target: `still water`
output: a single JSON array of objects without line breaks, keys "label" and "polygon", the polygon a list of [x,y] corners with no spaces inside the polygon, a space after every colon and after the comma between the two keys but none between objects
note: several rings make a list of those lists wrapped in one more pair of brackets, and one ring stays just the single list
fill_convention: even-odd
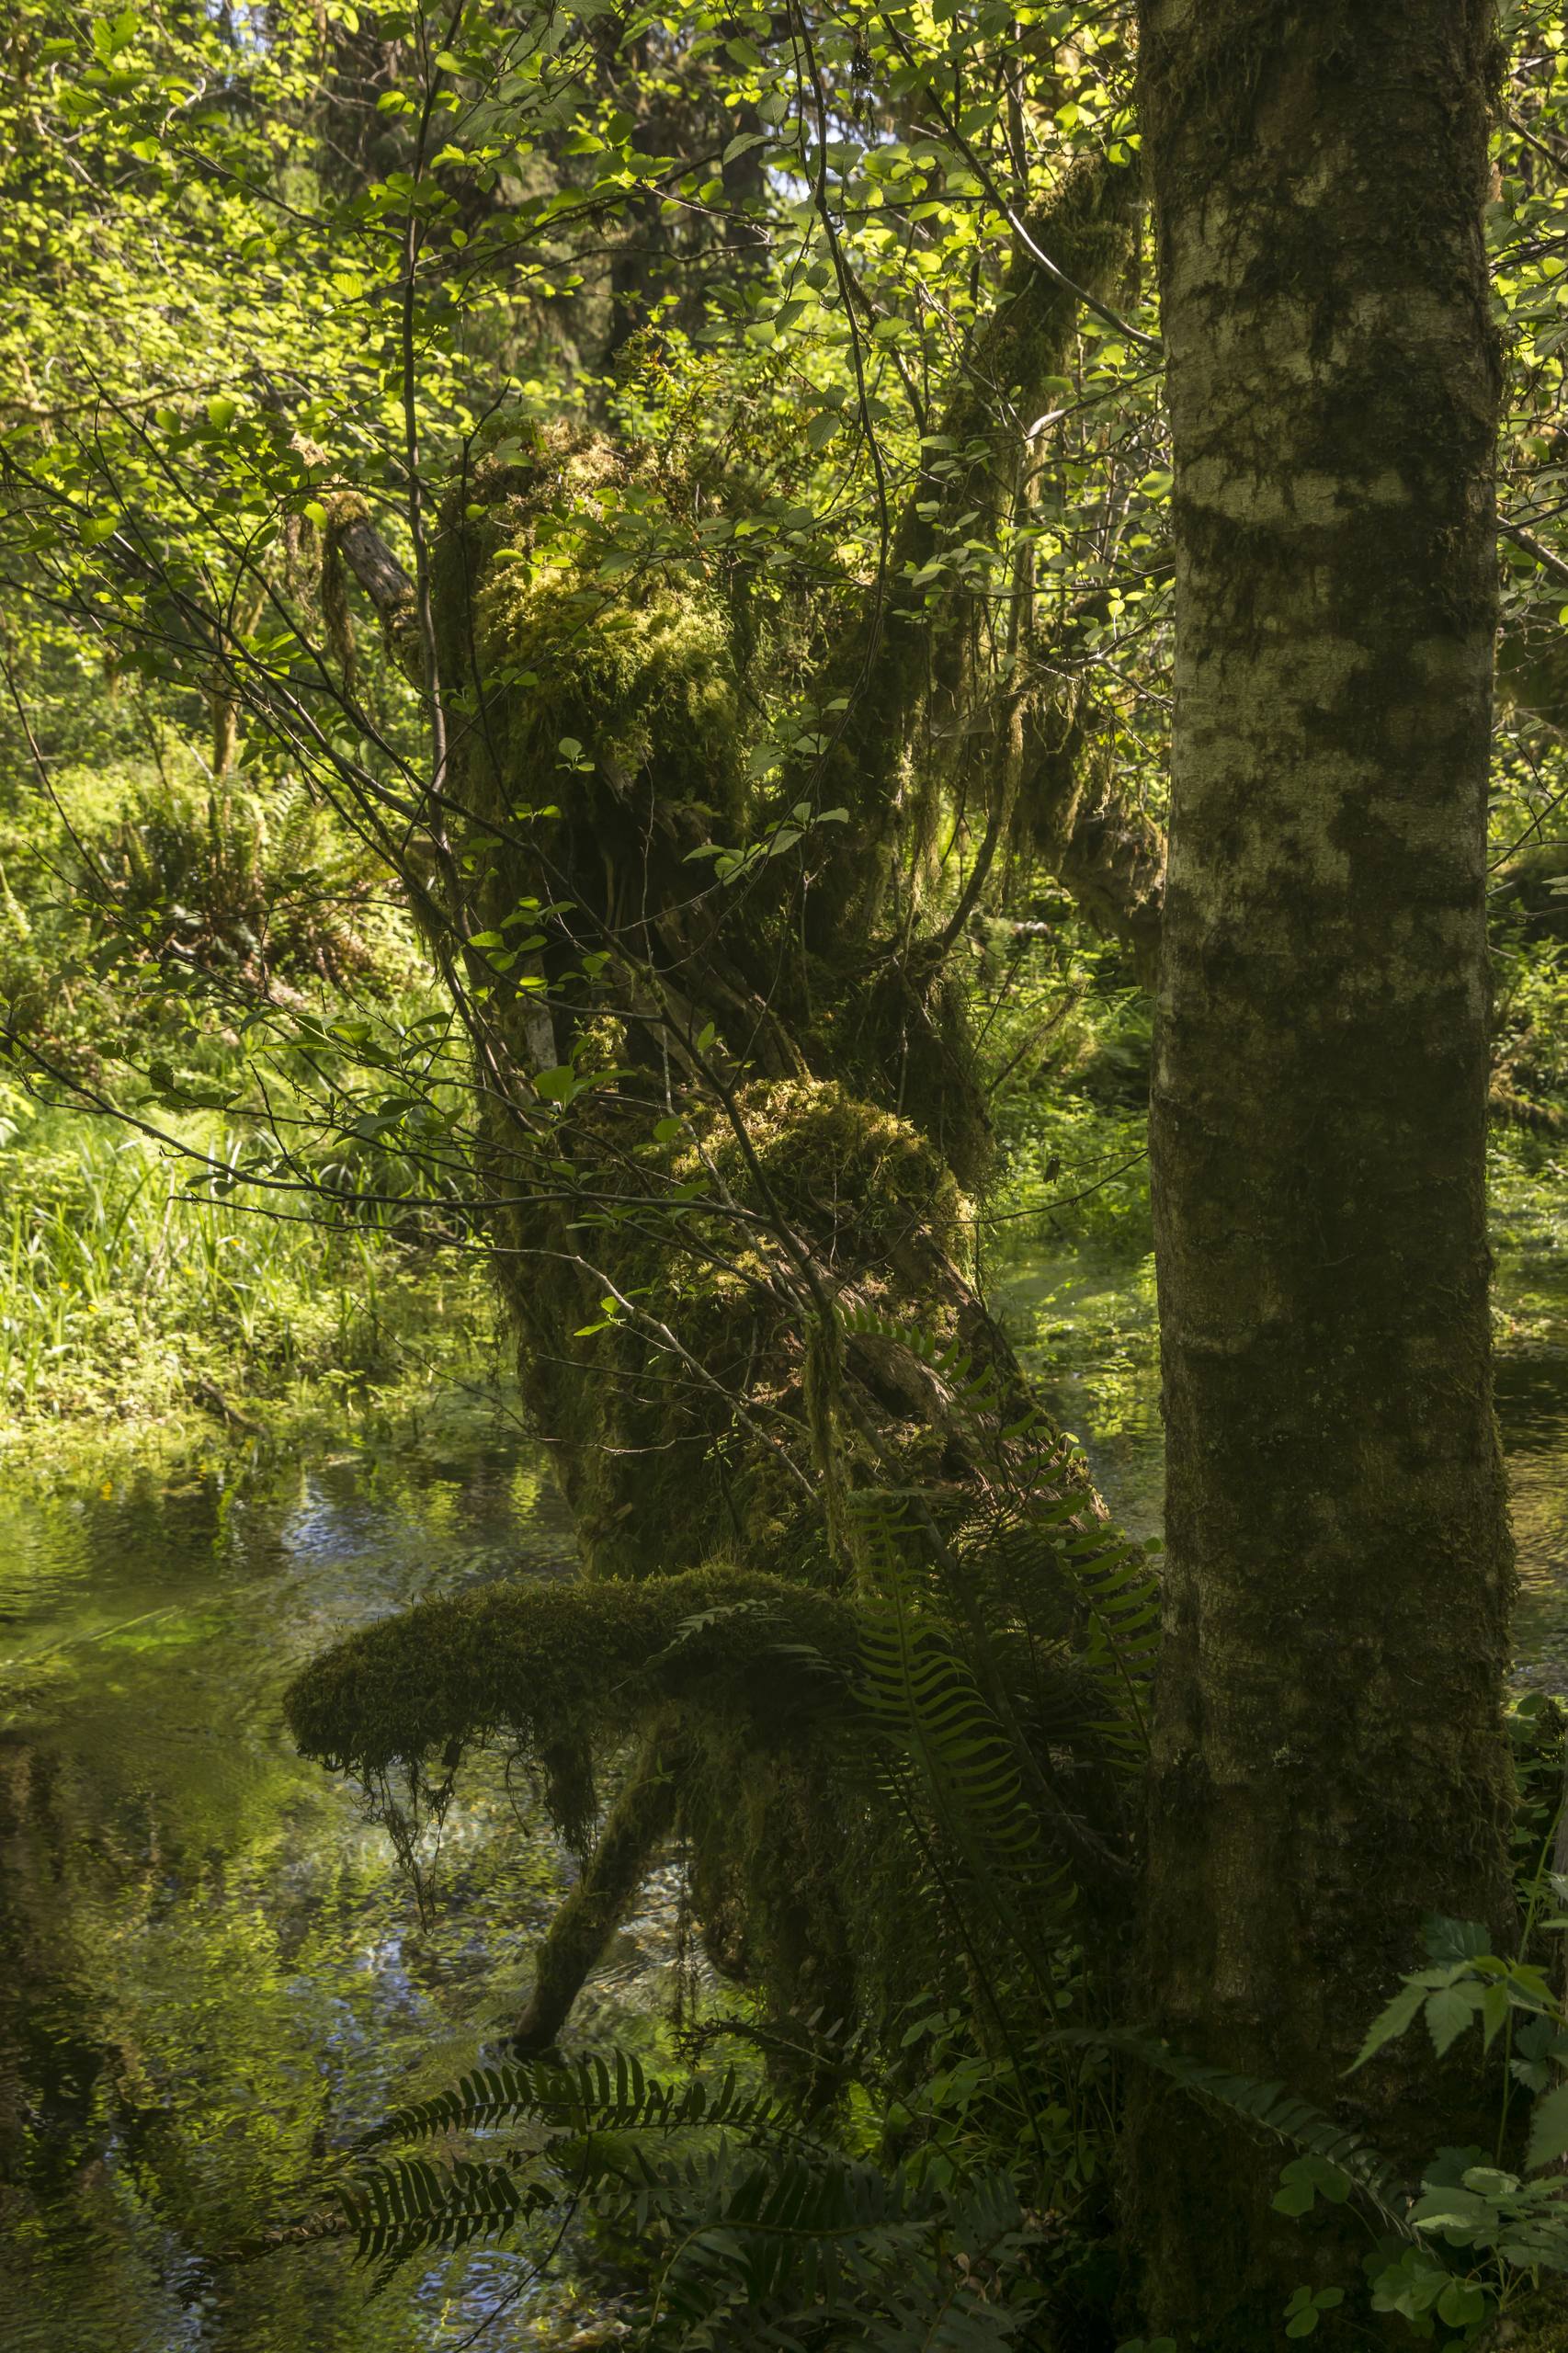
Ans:
[{"label": "still water", "polygon": [[[499,1575],[560,1576],[572,1569],[571,1535],[541,1459],[498,1404],[453,1404],[392,1438],[281,1461],[228,1449],[161,1460],[124,1449],[0,1485],[0,2353],[448,2353],[476,2329],[490,2353],[540,2343],[526,2250],[410,2268],[377,2301],[331,2248],[239,2264],[213,2259],[262,2224],[300,2211],[315,2158],[400,2099],[451,2080],[520,2005],[534,1940],[561,1894],[566,1867],[538,1820],[528,1787],[472,1775],[445,1831],[441,1903],[425,1929],[384,1838],[345,1787],[294,1756],[280,1723],[279,1693],[294,1666],[338,1635],[424,1597]],[[1078,1254],[1019,1264],[1006,1292],[1010,1322],[1126,1525],[1142,1534],[1159,1526],[1162,1466],[1149,1270]],[[1568,1269],[1517,1261],[1499,1285],[1506,1346],[1498,1389],[1523,1567],[1522,1672],[1568,1690]],[[608,2034],[657,2003],[672,1945],[657,1896],[620,1940],[595,1991],[587,2025]]]},{"label": "still water", "polygon": [[[1129,1533],[1158,1534],[1163,1519],[1164,1465],[1153,1266],[1079,1247],[1059,1257],[1044,1251],[1018,1259],[999,1295],[1020,1353],[1044,1381],[1062,1422],[1081,1441],[1098,1484]],[[1520,1583],[1515,1622],[1518,1680],[1568,1695],[1568,1251],[1558,1248],[1553,1229],[1503,1236],[1494,1289],[1497,1418],[1506,1461]]]},{"label": "still water", "polygon": [[[573,1566],[570,1533],[541,1461],[494,1406],[455,1411],[389,1445],[269,1463],[227,1451],[159,1461],[110,1451],[47,1483],[0,1483],[0,2348],[12,2353],[415,2353],[455,2346],[479,2323],[494,2353],[535,2343],[525,2256],[513,2251],[409,2272],[373,2302],[334,2249],[233,2265],[210,2258],[265,2224],[298,2213],[314,2157],[400,2099],[450,2080],[521,2004],[534,1938],[560,1898],[564,1864],[532,1816],[531,1790],[471,1775],[443,1837],[440,1905],[426,1932],[385,1840],[346,1788],[291,1753],[278,1704],[291,1670],[337,1635],[427,1596],[501,1574],[561,1575]],[[598,1993],[608,2010],[659,1964],[657,1921],[623,1936]]]}]

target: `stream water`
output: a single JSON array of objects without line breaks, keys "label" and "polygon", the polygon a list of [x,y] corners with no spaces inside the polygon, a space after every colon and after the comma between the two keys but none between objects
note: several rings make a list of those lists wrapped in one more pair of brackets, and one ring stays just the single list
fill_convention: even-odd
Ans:
[{"label": "stream water", "polygon": [[[442,1902],[424,1929],[384,1837],[345,1787],[292,1754],[278,1701],[292,1668],[337,1635],[426,1596],[498,1575],[559,1576],[572,1568],[571,1535],[541,1461],[499,1406],[456,1403],[391,1440],[288,1460],[222,1451],[172,1459],[123,1450],[0,1484],[0,2353],[447,2353],[476,2328],[488,2353],[538,2343],[526,2250],[410,2268],[376,2301],[331,2248],[223,2264],[210,2256],[298,2206],[316,2156],[398,2098],[451,2079],[518,2006],[537,1932],[559,1899],[565,1868],[521,1789],[495,1771],[468,1780],[445,1832]],[[1010,1318],[1121,1517],[1136,1533],[1158,1528],[1163,1469],[1147,1271],[1076,1254],[1018,1264],[1005,1294]],[[1568,1269],[1520,1254],[1498,1288],[1506,1324],[1529,1338],[1505,1350],[1498,1388],[1523,1566],[1521,1673],[1568,1690]],[[601,2027],[646,2014],[671,1951],[658,1897],[620,1939],[593,1994]]]}]

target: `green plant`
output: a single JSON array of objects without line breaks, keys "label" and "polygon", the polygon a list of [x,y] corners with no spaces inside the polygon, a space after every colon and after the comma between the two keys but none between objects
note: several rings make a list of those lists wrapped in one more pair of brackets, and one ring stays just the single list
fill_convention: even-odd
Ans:
[{"label": "green plant", "polygon": [[1020,2259],[1038,2237],[1005,2174],[971,2172],[949,2187],[905,2168],[889,2172],[846,2156],[729,2073],[717,2082],[650,2078],[630,2054],[588,2054],[571,2063],[483,2069],[446,2094],[390,2117],[367,2146],[510,2128],[529,2137],[499,2161],[463,2154],[354,2159],[333,2192],[334,2207],[289,2230],[290,2242],[345,2235],[381,2276],[423,2252],[515,2231],[545,2208],[582,2215],[608,2243],[635,2244],[647,2272],[638,2341],[667,2350],[744,2344],[800,2347],[833,2341],[840,2330],[894,2353],[976,2353],[1017,2340],[1033,2302]]},{"label": "green plant", "polygon": [[1285,2336],[1295,2340],[1315,2334],[1322,2313],[1335,2309],[1344,2302],[1345,2291],[1335,2286],[1315,2290],[1304,2284],[1294,2290],[1285,2309]]},{"label": "green plant", "polygon": [[[69,1415],[161,1415],[182,1409],[212,1390],[235,1402],[260,1399],[305,1380],[387,1378],[411,1349],[483,1331],[488,1298],[477,1272],[458,1260],[433,1269],[390,1219],[332,1230],[319,1220],[259,1215],[222,1190],[194,1191],[189,1160],[177,1160],[95,1118],[54,1112],[28,1119],[20,1101],[11,1137],[0,1144],[0,1403],[14,1428]],[[234,1165],[245,1141],[211,1114],[185,1115],[180,1129],[210,1175]]]},{"label": "green plant", "polygon": [[[1472,1925],[1429,1923],[1428,1955],[1367,2033],[1359,2064],[1421,2022],[1439,2060],[1473,2021],[1504,2063],[1497,2146],[1523,2140],[1522,2166],[1479,2150],[1445,2154],[1413,2183],[1346,2123],[1281,2086],[1201,2062],[1116,2018],[1100,1921],[1134,1826],[1156,1621],[1149,1556],[1062,1492],[1059,1442],[1031,1415],[1000,1427],[995,1376],[918,1332],[900,1341],[947,1389],[953,1426],[984,1471],[983,1502],[949,1538],[943,1489],[881,1485],[861,1456],[836,1506],[852,1586],[836,1602],[715,1574],[638,1588],[618,1670],[608,1666],[613,1587],[550,1597],[551,1644],[506,1665],[496,1603],[470,1602],[439,1708],[415,1729],[408,1704],[435,1654],[434,1626],[392,1666],[389,1630],[360,1637],[331,1703],[318,1669],[301,1725],[342,1759],[366,1753],[373,1720],[379,1758],[439,1745],[449,1770],[466,1705],[539,1751],[593,1715],[596,1678],[613,1683],[618,1738],[677,1701],[687,1743],[713,1711],[731,1802],[755,1741],[777,1760],[793,1711],[839,1755],[832,1798],[896,1834],[900,1937],[947,1987],[909,2006],[895,2035],[871,1979],[858,2034],[767,2016],[699,2029],[693,2053],[727,2031],[775,2053],[790,2040],[812,2060],[760,2090],[735,2075],[648,2079],[626,2053],[484,2074],[389,2121],[376,2144],[453,2136],[445,2168],[363,2158],[338,2188],[333,2225],[380,2261],[569,2213],[649,2256],[640,2340],[652,2347],[835,2344],[835,2326],[872,2346],[1006,2344],[1056,2294],[1032,2215],[1053,2213],[1053,2262],[1105,2227],[1096,2201],[1119,2120],[1119,2075],[1143,2069],[1287,2147],[1276,2211],[1354,2208],[1372,2232],[1361,2309],[1460,2344],[1546,2270],[1568,2270],[1568,2205],[1558,2161],[1568,2150],[1568,2017],[1529,1940],[1568,1926],[1550,1862],[1557,1829],[1555,1718],[1531,1701],[1520,1707],[1525,1924],[1520,1951],[1499,1958]],[[1280,2318],[1291,2340],[1316,2334],[1346,2307],[1347,2287],[1320,2280],[1296,2289]],[[568,1622],[590,1641],[551,1697]],[[767,1715],[737,1722],[736,1698],[766,1683]],[[483,1694],[459,1664],[482,1653],[495,1665]],[[891,1344],[893,1328],[862,1315],[858,1332]],[[1532,2100],[1527,2132],[1508,2114],[1521,2093]],[[823,2082],[832,2085],[838,2122],[824,2124]],[[505,1696],[515,1673],[528,1712]]]}]

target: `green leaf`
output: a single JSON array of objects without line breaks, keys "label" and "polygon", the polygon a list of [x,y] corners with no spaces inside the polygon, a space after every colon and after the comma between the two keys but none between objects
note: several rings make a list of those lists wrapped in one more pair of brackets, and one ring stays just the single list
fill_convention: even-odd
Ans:
[{"label": "green leaf", "polygon": [[206,405],[208,419],[213,429],[220,432],[228,430],[238,412],[238,403],[228,395],[217,394],[209,399]]},{"label": "green leaf", "polygon": [[1537,2172],[1568,2154],[1568,2084],[1564,2084],[1543,2095],[1533,2106],[1525,2162],[1528,2172]]},{"label": "green leaf", "polygon": [[115,17],[96,21],[92,29],[92,38],[95,53],[108,63],[132,42],[140,27],[135,11],[127,9]]},{"label": "green leaf", "polygon": [[1297,2217],[1311,2211],[1319,2194],[1332,2204],[1343,2204],[1348,2200],[1353,2184],[1342,2169],[1317,2154],[1306,2154],[1292,2160],[1281,2170],[1281,2188],[1272,2201],[1276,2211]]},{"label": "green leaf", "polygon": [[1489,2050],[1497,2033],[1506,2022],[1511,2006],[1508,1988],[1506,1983],[1498,1982],[1487,1985],[1483,1991],[1482,2008],[1483,2025],[1484,2047]]},{"label": "green leaf", "polygon": [[1418,1983],[1407,1983],[1373,2022],[1349,2072],[1354,2072],[1365,2064],[1383,2047],[1406,2032],[1420,2010],[1426,1989]]},{"label": "green leaf", "polygon": [[1486,2318],[1489,2299],[1484,2289],[1480,2283],[1455,2279],[1444,2288],[1437,2300],[1437,2308],[1439,2317],[1451,2327],[1461,2328],[1473,2327]]},{"label": "green leaf", "polygon": [[1431,1915],[1424,1924],[1424,1940],[1431,1959],[1436,1962],[1447,1963],[1477,1959],[1488,1953],[1490,1942],[1488,1931],[1482,1923],[1454,1919],[1444,1915]]},{"label": "green leaf", "polygon": [[1475,2014],[1475,2005],[1467,1990],[1458,1985],[1438,1989],[1428,1996],[1425,2007],[1426,2020],[1437,2056],[1443,2057]]}]

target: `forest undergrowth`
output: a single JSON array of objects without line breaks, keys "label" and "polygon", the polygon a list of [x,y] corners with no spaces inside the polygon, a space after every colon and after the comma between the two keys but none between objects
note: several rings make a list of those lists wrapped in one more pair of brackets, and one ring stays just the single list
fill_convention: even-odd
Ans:
[{"label": "forest undergrowth", "polygon": [[[1490,1121],[1497,1335],[1517,1355],[1558,1352],[1568,1108],[1562,582],[1565,41],[1560,6],[1510,0],[1487,56],[1478,8],[1284,12],[1278,91],[1252,8],[540,11],[282,0],[256,18],[155,6],[107,17],[30,0],[3,87],[16,149],[0,233],[16,398],[0,423],[0,523],[17,613],[0,624],[0,1398],[13,1451],[194,1422],[234,1442],[387,1415],[478,1367],[504,1315],[584,1574],[487,1566],[325,1628],[278,1697],[301,1756],[349,1780],[411,1873],[421,1926],[461,1774],[530,1786],[565,1883],[503,2026],[445,2082],[422,2072],[369,2131],[324,2113],[309,2171],[242,2245],[216,2245],[150,2162],[148,2204],[212,2268],[332,2241],[385,2277],[506,2240],[590,2268],[645,2352],[1247,2353],[1287,2343],[1561,2343],[1541,2280],[1568,2275],[1568,2007],[1548,1938],[1568,1928],[1559,1705],[1506,1690],[1511,1555],[1487,1327],[1483,1165]],[[655,1873],[672,1881],[689,1980],[657,2029],[595,2006],[620,1927]],[[1263,231],[1268,262],[1221,286],[1210,205]],[[1328,339],[1264,300],[1286,244],[1312,319],[1361,323]],[[1358,174],[1322,172],[1327,88]],[[1216,454],[1246,526],[1196,488]]]}]

